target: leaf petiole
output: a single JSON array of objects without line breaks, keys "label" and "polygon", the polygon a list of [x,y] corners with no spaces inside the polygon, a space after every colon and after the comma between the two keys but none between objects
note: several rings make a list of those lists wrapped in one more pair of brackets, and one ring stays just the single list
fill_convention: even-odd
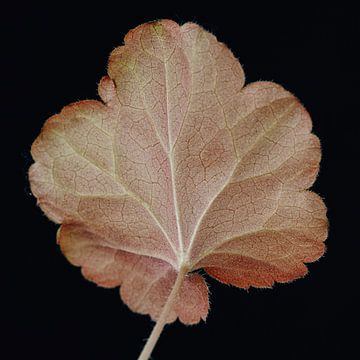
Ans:
[{"label": "leaf petiole", "polygon": [[154,327],[138,359],[139,360],[148,360],[162,332],[165,325],[166,325],[166,321],[175,301],[181,287],[188,271],[188,267],[181,267],[178,273],[176,280],[168,298]]}]

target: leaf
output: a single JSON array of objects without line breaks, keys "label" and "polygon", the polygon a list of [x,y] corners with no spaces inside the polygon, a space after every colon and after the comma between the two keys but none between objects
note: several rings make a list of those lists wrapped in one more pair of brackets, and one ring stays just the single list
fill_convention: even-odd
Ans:
[{"label": "leaf", "polygon": [[168,20],[139,25],[125,36],[125,45],[115,49],[110,56],[108,73],[99,84],[100,101],[81,101],[65,107],[60,113],[48,119],[32,147],[34,162],[29,173],[32,191],[46,215],[55,222],[62,224],[57,237],[62,251],[71,263],[81,267],[86,278],[104,287],[120,286],[121,298],[132,310],[158,319],[181,268],[187,273],[165,321],[172,322],[178,317],[184,324],[193,324],[206,317],[208,312],[208,291],[203,277],[194,270],[202,268],[219,281],[241,287],[271,287],[276,282],[288,282],[305,275],[307,270],[305,263],[314,261],[323,255],[327,230],[326,208],[319,196],[307,190],[314,182],[318,172],[320,157],[319,139],[312,133],[310,116],[296,98],[280,86],[270,82],[256,82],[243,87],[245,79],[241,66],[228,48],[198,25],[187,23],[181,26]]}]

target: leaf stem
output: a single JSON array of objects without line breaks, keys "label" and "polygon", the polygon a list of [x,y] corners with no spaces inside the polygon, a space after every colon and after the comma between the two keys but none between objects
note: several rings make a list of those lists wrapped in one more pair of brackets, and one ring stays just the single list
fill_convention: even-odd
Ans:
[{"label": "leaf stem", "polygon": [[188,267],[181,267],[177,276],[176,280],[168,298],[156,323],[138,359],[139,360],[148,360],[162,332],[165,325],[166,325],[166,321],[171,310],[188,271]]}]

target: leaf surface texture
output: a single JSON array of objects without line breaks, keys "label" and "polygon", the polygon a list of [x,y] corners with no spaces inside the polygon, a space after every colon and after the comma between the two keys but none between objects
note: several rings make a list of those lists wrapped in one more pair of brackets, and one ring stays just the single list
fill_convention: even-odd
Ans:
[{"label": "leaf surface texture", "polygon": [[102,101],[81,101],[65,107],[60,113],[48,119],[32,147],[34,162],[29,173],[32,190],[40,206],[50,219],[61,224],[58,234],[58,241],[64,254],[73,265],[80,266],[85,277],[101,286],[110,287],[120,286],[121,299],[134,311],[149,315],[156,320],[170,292],[180,268],[185,266],[189,270],[167,322],[180,318],[183,323],[192,324],[206,318],[208,311],[208,291],[203,276],[193,271],[201,268],[220,281],[240,287],[270,287],[276,282],[288,282],[305,275],[307,270],[305,263],[317,260],[324,252],[324,241],[327,236],[326,208],[319,196],[308,190],[317,176],[321,153],[319,139],[311,133],[312,125],[309,114],[295,97],[280,86],[270,82],[255,82],[244,87],[245,79],[241,65],[228,48],[200,26],[190,23],[180,26],[172,21],[164,20],[138,26],[126,35],[124,45],[115,49],[109,59],[108,74],[99,83],[99,94]]}]

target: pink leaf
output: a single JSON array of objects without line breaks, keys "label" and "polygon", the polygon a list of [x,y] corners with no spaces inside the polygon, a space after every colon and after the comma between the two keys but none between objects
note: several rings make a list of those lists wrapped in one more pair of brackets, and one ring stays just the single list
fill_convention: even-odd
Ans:
[{"label": "pink leaf", "polygon": [[64,254],[72,264],[82,267],[82,273],[88,279],[104,287],[120,286],[121,298],[132,310],[158,319],[176,280],[178,271],[185,268],[187,273],[165,322],[172,322],[178,317],[184,324],[193,324],[206,317],[208,310],[208,291],[202,275],[192,271],[202,268],[219,281],[241,287],[270,287],[276,282],[288,282],[305,275],[307,270],[304,263],[314,261],[323,255],[327,230],[326,208],[319,196],[307,190],[314,182],[318,172],[320,157],[319,139],[312,133],[310,116],[296,98],[280,86],[270,82],[256,82],[243,87],[245,79],[241,65],[228,48],[198,25],[187,23],[181,26],[168,20],[142,24],[125,35],[125,46],[117,47],[110,56],[108,74],[99,83],[99,94],[103,101],[81,101],[65,107],[60,113],[48,119],[31,149],[35,162],[29,171],[31,186],[40,206],[50,219],[62,224],[58,234],[58,241]]}]

